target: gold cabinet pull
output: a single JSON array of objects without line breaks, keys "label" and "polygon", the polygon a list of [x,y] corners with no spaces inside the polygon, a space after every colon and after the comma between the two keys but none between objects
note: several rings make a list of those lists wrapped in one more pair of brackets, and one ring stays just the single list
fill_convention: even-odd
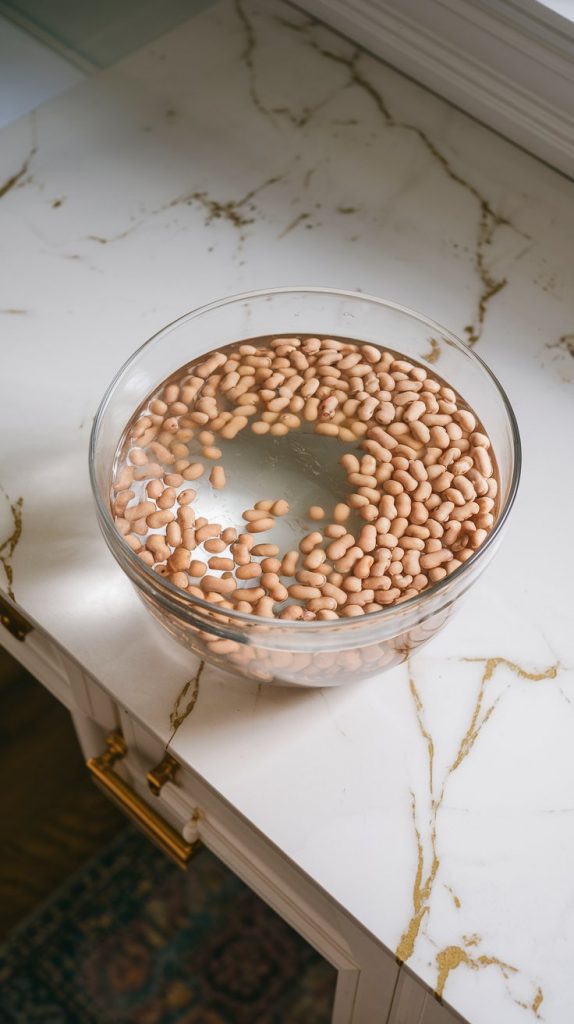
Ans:
[{"label": "gold cabinet pull", "polygon": [[168,781],[174,781],[180,764],[167,752],[160,763],[146,774],[148,785],[151,791],[155,796],[159,796],[162,787]]},{"label": "gold cabinet pull", "polygon": [[23,642],[28,634],[32,631],[33,627],[23,615],[17,610],[0,594],[0,622],[18,641]]},{"label": "gold cabinet pull", "polygon": [[195,849],[196,844],[188,843],[135,793],[114,770],[115,763],[127,755],[127,746],[120,731],[114,731],[106,738],[106,749],[100,756],[87,760],[87,767],[95,781],[105,792],[180,868],[185,869]]}]

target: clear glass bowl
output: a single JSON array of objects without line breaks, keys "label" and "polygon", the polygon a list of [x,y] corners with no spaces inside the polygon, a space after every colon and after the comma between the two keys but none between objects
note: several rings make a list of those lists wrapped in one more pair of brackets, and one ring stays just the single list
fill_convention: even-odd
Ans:
[{"label": "clear glass bowl", "polygon": [[[372,296],[327,288],[276,288],[238,295],[203,306],[173,322],[140,347],[121,368],[104,396],[95,419],[90,442],[90,473],[100,527],[110,550],[155,618],[182,644],[207,661],[261,681],[302,686],[336,685],[378,673],[404,660],[444,627],[464,593],[477,579],[497,550],[517,491],[521,461],[520,440],[515,417],[503,389],[483,361],[454,335],[420,314]],[[119,441],[135,409],[165,378],[191,360],[223,345],[256,337],[300,332],[366,341],[394,349],[439,374],[475,410],[491,438],[499,473],[498,520],[482,547],[450,575],[403,603],[358,617],[309,622],[273,620],[229,610],[224,618],[214,605],[185,593],[142,563],[115,529],[109,500],[114,458]]]}]

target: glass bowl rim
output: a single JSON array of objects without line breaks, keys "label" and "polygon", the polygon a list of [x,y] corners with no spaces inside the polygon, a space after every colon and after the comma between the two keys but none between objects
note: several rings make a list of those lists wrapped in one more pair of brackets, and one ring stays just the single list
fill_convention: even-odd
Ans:
[{"label": "glass bowl rim", "polygon": [[[518,424],[508,396],[495,374],[478,354],[449,330],[430,318],[406,306],[367,293],[328,287],[291,285],[240,292],[212,301],[187,312],[160,328],[136,349],[121,366],[106,389],[94,417],[89,444],[89,470],[91,487],[99,515],[121,544],[128,561],[151,589],[159,592],[175,615],[182,615],[182,599],[187,599],[190,609],[197,608],[213,614],[218,609],[212,603],[190,595],[155,572],[138,558],[117,530],[110,511],[100,495],[96,477],[97,442],[101,423],[118,384],[130,367],[151,344],[189,321],[214,309],[240,302],[281,294],[303,294],[328,295],[362,301],[393,310],[423,324],[447,339],[458,350],[476,363],[494,386],[500,398],[510,426],[513,460],[512,474],[507,499],[492,530],[483,543],[469,558],[451,573],[414,597],[361,617],[361,625],[379,625],[423,606],[462,577],[482,559],[500,533],[514,504],[521,475],[522,448]],[[267,620],[257,615],[225,609],[231,627],[269,625],[270,630],[275,628],[299,631],[320,629],[327,632],[335,627],[339,630],[358,625],[356,617],[309,621],[274,619]]]}]

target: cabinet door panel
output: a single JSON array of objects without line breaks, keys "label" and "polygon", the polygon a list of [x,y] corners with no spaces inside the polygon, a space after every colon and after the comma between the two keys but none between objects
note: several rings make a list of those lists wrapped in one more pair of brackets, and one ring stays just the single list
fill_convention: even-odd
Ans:
[{"label": "cabinet door panel", "polygon": [[390,1015],[387,1024],[464,1024],[463,1019],[457,1014],[439,1002],[433,994],[407,970],[402,967],[396,988]]}]

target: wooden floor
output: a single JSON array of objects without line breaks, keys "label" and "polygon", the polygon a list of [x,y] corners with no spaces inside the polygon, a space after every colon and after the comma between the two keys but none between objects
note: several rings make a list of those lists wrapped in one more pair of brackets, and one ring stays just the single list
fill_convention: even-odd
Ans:
[{"label": "wooden floor", "polygon": [[110,840],[125,823],[125,819],[96,788],[89,779],[68,713],[45,689],[0,647],[0,936],[5,934],[86,860]]}]

